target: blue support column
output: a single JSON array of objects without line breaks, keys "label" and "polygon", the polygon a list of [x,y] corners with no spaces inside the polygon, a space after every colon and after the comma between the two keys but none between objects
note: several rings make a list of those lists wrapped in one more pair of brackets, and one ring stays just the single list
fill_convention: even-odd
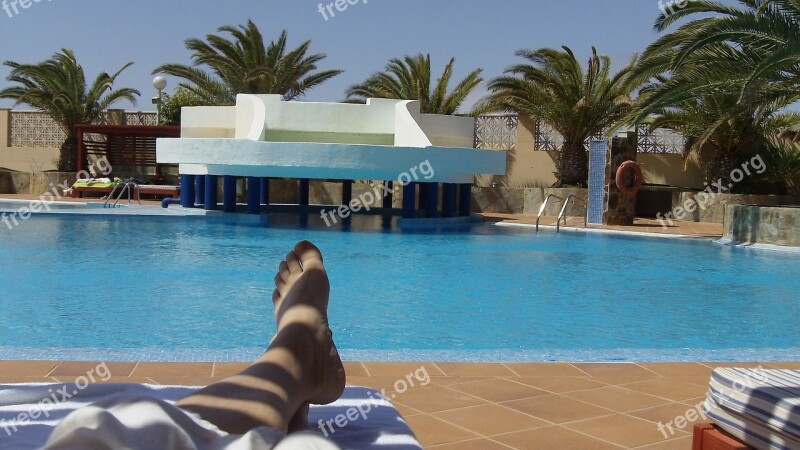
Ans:
[{"label": "blue support column", "polygon": [[425,200],[424,205],[427,218],[434,218],[438,217],[438,195],[439,191],[438,187],[438,183],[426,183],[425,186],[424,198]]},{"label": "blue support column", "polygon": [[261,185],[261,180],[256,177],[248,177],[247,182],[247,213],[253,215],[260,215]]},{"label": "blue support column", "polygon": [[459,216],[470,216],[471,212],[472,192],[471,193],[472,184],[461,184],[459,187]]},{"label": "blue support column", "polygon": [[204,206],[205,210],[217,210],[218,207],[217,202],[217,193],[218,183],[216,175],[205,175],[205,197]]},{"label": "blue support column", "polygon": [[204,205],[205,195],[205,176],[195,176],[195,206]]},{"label": "blue support column", "polygon": [[310,179],[300,179],[298,183],[299,191],[299,199],[298,204],[302,206],[309,206],[310,188]]},{"label": "blue support column", "polygon": [[417,202],[419,209],[423,209],[425,204],[425,191],[426,193],[427,184],[425,183],[418,183],[419,188],[418,191],[418,198]]},{"label": "blue support column", "polygon": [[342,205],[349,205],[352,199],[352,194],[353,180],[347,180],[343,181],[342,190]]},{"label": "blue support column", "polygon": [[454,217],[456,208],[457,188],[455,184],[445,183],[442,188],[442,216],[446,218]]},{"label": "blue support column", "polygon": [[266,177],[260,179],[261,188],[260,189],[260,204],[263,205],[269,206],[270,200],[270,179]]},{"label": "blue support column", "polygon": [[383,201],[383,208],[387,209],[391,209],[393,206],[393,187],[394,183],[391,181],[385,181],[384,184],[385,191]]},{"label": "blue support column", "polygon": [[181,186],[180,203],[182,207],[187,208],[194,208],[195,192],[194,190],[195,186],[195,175],[181,175]]},{"label": "blue support column", "polygon": [[236,212],[236,189],[237,181],[236,177],[232,176],[223,176],[223,211],[227,213],[232,213]]},{"label": "blue support column", "polygon": [[416,183],[409,183],[403,187],[403,198],[402,217],[407,219],[416,217],[416,210],[415,206],[416,198]]}]

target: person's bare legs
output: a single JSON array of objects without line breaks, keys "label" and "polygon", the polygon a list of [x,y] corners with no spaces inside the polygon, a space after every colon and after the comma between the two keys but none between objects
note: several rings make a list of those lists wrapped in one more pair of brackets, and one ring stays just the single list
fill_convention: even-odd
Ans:
[{"label": "person's bare legs", "polygon": [[344,389],[345,379],[344,369],[333,342],[327,319],[329,284],[319,251],[310,242],[298,243],[293,252],[297,259],[287,255],[286,268],[282,262],[276,282],[278,298],[274,297],[278,331],[265,354],[254,364],[239,374],[211,385],[177,402],[178,406],[203,418],[228,433],[241,434],[260,426],[269,426],[287,433],[294,417],[306,413],[308,403],[327,404],[339,399]]}]

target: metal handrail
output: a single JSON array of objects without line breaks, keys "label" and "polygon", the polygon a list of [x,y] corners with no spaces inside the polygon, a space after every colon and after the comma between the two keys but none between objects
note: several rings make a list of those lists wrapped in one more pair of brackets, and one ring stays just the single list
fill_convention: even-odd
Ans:
[{"label": "metal handrail", "polygon": [[[127,193],[128,206],[132,204],[132,189],[135,189],[136,193],[135,197],[140,206],[141,204],[141,194],[139,185],[131,179],[128,179],[121,183],[115,185],[111,192],[107,197],[103,207],[106,208],[116,208],[121,198]],[[119,194],[116,197],[114,202],[111,206],[107,206],[116,192],[119,187],[121,187]]]},{"label": "metal handrail", "polygon": [[564,220],[564,226],[567,226],[566,210],[569,204],[570,200],[576,200],[583,204],[584,210],[584,228],[586,228],[588,224],[588,206],[586,201],[582,198],[578,197],[574,194],[569,194],[564,201],[563,206],[558,216],[556,225],[557,229],[557,232],[560,232],[560,224],[562,217]]},{"label": "metal handrail", "polygon": [[556,195],[551,193],[546,196],[540,208],[539,212],[537,216],[536,225],[536,232],[540,231],[539,230],[539,223],[542,216],[546,208],[547,204],[551,197],[554,197],[561,201],[565,200],[564,199]]}]

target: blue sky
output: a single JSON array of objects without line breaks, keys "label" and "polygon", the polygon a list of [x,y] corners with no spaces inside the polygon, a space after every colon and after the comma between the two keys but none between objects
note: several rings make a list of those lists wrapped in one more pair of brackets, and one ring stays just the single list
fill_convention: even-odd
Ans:
[{"label": "blue sky", "polygon": [[[291,47],[307,39],[313,40],[312,51],[328,54],[320,67],[344,69],[345,73],[310,92],[301,100],[316,101],[337,101],[343,99],[345,89],[383,67],[390,58],[420,52],[431,53],[436,73],[440,73],[449,58],[456,57],[457,75],[462,77],[475,68],[483,67],[485,80],[501,74],[504,68],[518,61],[513,52],[523,48],[570,46],[583,60],[588,57],[592,45],[612,57],[615,67],[622,67],[634,52],[640,51],[657,37],[652,24],[660,13],[657,0],[362,0],[325,20],[319,9],[320,0],[134,0],[21,0],[31,2],[28,9],[18,8],[19,13],[0,11],[0,59],[28,63],[41,61],[64,47],[73,49],[91,79],[100,71],[115,71],[129,60],[136,63],[118,79],[119,86],[135,87],[143,93],[136,109],[153,110],[149,98],[155,95],[150,72],[159,65],[168,62],[188,63],[190,54],[182,43],[188,37],[203,37],[223,25],[240,25],[252,18],[268,40],[272,40],[284,29],[288,30]],[[7,68],[1,67],[0,86],[6,87]],[[177,85],[177,80],[170,78],[169,92]],[[479,97],[486,91],[482,89],[472,97]],[[0,105],[9,108],[9,101]]]}]

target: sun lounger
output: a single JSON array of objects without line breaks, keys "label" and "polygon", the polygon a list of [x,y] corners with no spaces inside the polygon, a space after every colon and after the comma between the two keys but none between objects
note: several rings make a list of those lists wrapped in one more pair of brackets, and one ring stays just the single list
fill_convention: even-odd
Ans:
[{"label": "sun lounger", "polygon": [[[796,450],[800,449],[800,370],[730,369],[716,369],[712,374],[709,392],[704,407],[706,413],[718,429],[742,443],[756,449]],[[695,428],[695,450],[711,448],[727,449],[737,447],[697,445],[706,439],[702,436],[714,431],[707,426]]]},{"label": "sun lounger", "polygon": [[[28,449],[41,448],[52,430],[66,415],[79,408],[117,394],[143,394],[172,402],[195,391],[197,387],[178,387],[126,384],[91,384],[87,386],[68,383],[55,385],[41,384],[11,385],[0,385],[0,449]],[[309,421],[312,430],[321,433],[323,428],[330,438],[346,449],[366,449],[417,450],[422,448],[397,410],[373,389],[357,387],[348,387],[341,399],[333,404],[325,406],[311,405]]]},{"label": "sun lounger", "polygon": [[[140,184],[138,192],[133,189],[133,200],[138,200],[140,195],[170,196],[177,199],[180,195],[180,186],[170,185],[150,185]],[[84,193],[100,193],[108,195],[113,191],[114,184],[103,185],[99,184],[83,185],[76,184],[72,188],[70,194],[72,198],[82,198]]]}]

